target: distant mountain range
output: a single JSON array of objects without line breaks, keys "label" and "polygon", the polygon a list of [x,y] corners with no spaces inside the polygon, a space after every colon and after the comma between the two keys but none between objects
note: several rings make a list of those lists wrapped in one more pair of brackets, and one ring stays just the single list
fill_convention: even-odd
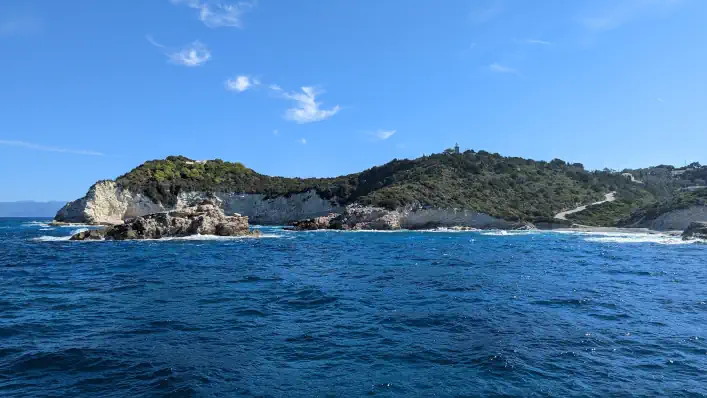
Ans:
[{"label": "distant mountain range", "polygon": [[47,217],[51,218],[67,203],[64,201],[52,201],[46,202],[24,201],[20,201],[16,202],[0,202],[0,217]]}]

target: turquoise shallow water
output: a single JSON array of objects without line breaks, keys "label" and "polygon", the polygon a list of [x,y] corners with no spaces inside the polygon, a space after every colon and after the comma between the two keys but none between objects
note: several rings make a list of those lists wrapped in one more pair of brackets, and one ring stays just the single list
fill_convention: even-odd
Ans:
[{"label": "turquoise shallow water", "polygon": [[659,235],[472,232],[296,233],[267,228],[265,237],[257,239],[197,239],[137,242],[67,242],[73,228],[52,228],[38,220],[0,220],[0,396],[132,397],[245,396],[290,397],[323,396],[445,397],[472,396],[706,396],[707,387],[707,246]]}]

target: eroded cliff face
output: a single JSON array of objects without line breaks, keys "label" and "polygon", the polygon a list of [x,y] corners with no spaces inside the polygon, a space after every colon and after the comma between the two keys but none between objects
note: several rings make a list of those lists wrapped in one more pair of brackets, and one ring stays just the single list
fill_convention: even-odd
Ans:
[{"label": "eroded cliff face", "polygon": [[71,223],[102,224],[112,225],[121,224],[127,219],[166,211],[177,210],[193,206],[205,200],[215,200],[227,214],[238,213],[249,218],[252,223],[268,225],[283,225],[295,220],[315,217],[342,210],[335,202],[320,198],[314,191],[273,198],[268,198],[260,194],[214,193],[202,192],[184,192],[179,194],[175,207],[167,207],[153,201],[145,195],[124,189],[113,181],[102,181],[92,186],[86,196],[68,204],[57,213],[55,221]]},{"label": "eroded cliff face", "polygon": [[160,204],[155,203],[143,194],[136,194],[124,189],[113,181],[101,181],[92,186],[85,197],[69,203],[56,214],[55,221],[71,223],[102,224],[113,225],[122,223],[124,219],[160,212],[167,210]]},{"label": "eroded cliff face", "polygon": [[631,227],[636,227],[647,228],[658,231],[673,231],[684,230],[688,228],[692,222],[707,222],[707,206],[697,205],[684,209],[674,210],[661,215],[654,219],[645,219],[628,226]]},{"label": "eroded cliff face", "polygon": [[303,220],[293,223],[294,229],[299,230],[333,229],[340,230],[369,230],[428,229],[444,227],[461,227],[481,229],[507,229],[534,228],[531,224],[508,221],[470,210],[433,208],[428,210],[417,207],[410,207],[394,210],[389,210],[381,208],[353,204],[348,206],[341,214],[335,214]]},{"label": "eroded cliff face", "polygon": [[[354,204],[344,207],[339,205],[336,201],[323,199],[314,191],[271,198],[261,194],[243,194],[228,192],[183,192],[178,195],[176,205],[169,207],[154,202],[144,194],[131,192],[113,181],[102,181],[92,186],[86,196],[68,204],[57,213],[55,220],[61,222],[112,225],[122,224],[125,220],[151,214],[188,208],[207,200],[215,202],[228,214],[236,213],[248,217],[251,223],[265,225],[286,225],[296,221],[326,217],[327,227],[335,229],[365,229],[384,230],[407,229],[425,229],[441,227],[466,227],[484,229],[510,229],[523,228],[524,224],[507,221],[474,211],[459,209],[422,208],[414,206],[393,210]],[[324,225],[320,219],[320,227]]]}]

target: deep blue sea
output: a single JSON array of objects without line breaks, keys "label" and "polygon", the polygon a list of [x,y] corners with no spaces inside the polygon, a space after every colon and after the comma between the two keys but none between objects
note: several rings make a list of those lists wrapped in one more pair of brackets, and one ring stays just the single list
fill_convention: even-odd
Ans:
[{"label": "deep blue sea", "polygon": [[73,228],[52,228],[38,220],[0,219],[0,397],[189,397],[193,396],[338,397],[613,396],[707,397],[707,244],[685,244],[677,238],[660,235],[535,232],[510,233],[496,232],[287,232],[267,227],[263,238],[217,239],[200,238],[133,242],[68,242]]}]

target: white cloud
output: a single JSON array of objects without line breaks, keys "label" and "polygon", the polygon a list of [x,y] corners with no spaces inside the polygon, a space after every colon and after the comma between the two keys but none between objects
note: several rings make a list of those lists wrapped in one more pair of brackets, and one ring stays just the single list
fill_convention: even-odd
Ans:
[{"label": "white cloud", "polygon": [[185,5],[199,11],[199,18],[206,26],[211,28],[226,27],[235,27],[242,28],[242,17],[244,12],[254,7],[254,3],[250,2],[240,2],[236,4],[219,4],[221,3],[212,4],[198,0],[172,0],[172,3],[178,5]]},{"label": "white cloud", "polygon": [[500,63],[491,63],[493,64],[489,65],[489,69],[493,72],[502,73],[513,73],[513,74],[517,73],[517,70],[513,68],[499,64]]},{"label": "white cloud", "polygon": [[11,36],[37,33],[41,28],[41,21],[35,18],[21,18],[17,19],[12,19],[0,21],[0,36]]},{"label": "white cloud", "polygon": [[189,67],[197,67],[202,65],[211,59],[211,52],[206,46],[198,41],[194,41],[194,42],[178,51],[169,53],[167,55],[171,62]]},{"label": "white cloud", "polygon": [[269,88],[274,91],[282,91],[282,89],[279,85],[275,84],[271,84],[270,86],[269,84]]},{"label": "white cloud", "polygon": [[64,153],[81,155],[100,156],[104,156],[104,154],[99,152],[87,150],[76,150],[57,147],[45,146],[26,142],[22,141],[8,140],[0,140],[0,145],[19,147],[40,151]]},{"label": "white cloud", "polygon": [[252,79],[248,76],[244,75],[240,75],[233,79],[226,80],[226,88],[231,91],[243,92],[253,87],[260,85],[260,81],[257,79]]},{"label": "white cloud", "polygon": [[205,45],[198,41],[196,41],[178,50],[169,49],[167,46],[161,44],[153,39],[150,35],[146,35],[145,38],[149,43],[158,48],[165,50],[165,55],[169,58],[170,62],[190,67],[196,67],[204,64],[211,59],[211,52]]},{"label": "white cloud", "polygon": [[154,38],[150,35],[146,35],[145,38],[149,43],[158,48],[162,48],[163,49],[167,47],[163,45],[154,40]]},{"label": "white cloud", "polygon": [[583,18],[580,19],[580,23],[588,29],[598,31],[606,31],[616,29],[627,23],[640,17],[652,14],[660,15],[680,4],[683,0],[625,0],[625,1],[609,3],[614,7],[597,12],[594,12],[595,16]]},{"label": "white cloud", "polygon": [[370,134],[378,140],[386,140],[393,136],[396,132],[396,130],[379,130]]},{"label": "white cloud", "polygon": [[666,103],[667,102],[663,99],[659,97],[658,96],[657,100],[662,103]]},{"label": "white cloud", "polygon": [[302,138],[298,141],[302,144],[305,145],[307,144],[307,140],[304,138]]},{"label": "white cloud", "polygon": [[542,40],[534,39],[526,39],[519,42],[523,44],[536,45],[550,45],[553,43],[551,42]]},{"label": "white cloud", "polygon": [[316,101],[316,96],[324,92],[317,92],[315,88],[311,87],[301,87],[302,92],[284,93],[283,96],[295,102],[296,106],[287,110],[285,114],[285,118],[300,124],[310,123],[325,120],[337,114],[342,109],[337,105],[330,109],[320,109],[321,103]]}]

